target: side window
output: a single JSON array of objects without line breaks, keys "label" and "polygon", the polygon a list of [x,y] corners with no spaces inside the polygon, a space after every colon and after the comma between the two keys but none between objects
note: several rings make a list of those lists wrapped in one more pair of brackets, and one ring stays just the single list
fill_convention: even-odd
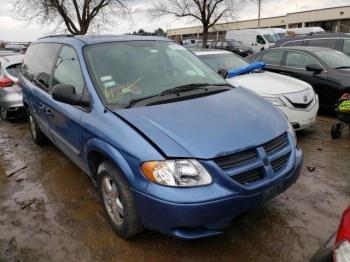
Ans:
[{"label": "side window", "polygon": [[337,39],[311,39],[307,42],[309,42],[309,46],[323,47],[332,48],[330,49],[335,49],[336,47]]},{"label": "side window", "polygon": [[348,55],[349,57],[350,55],[350,39],[344,39],[343,52],[344,53]]},{"label": "side window", "polygon": [[277,51],[269,51],[262,54],[262,59],[260,60],[266,63],[266,64],[275,65],[280,65],[283,54],[283,50],[279,50]]},{"label": "side window", "polygon": [[266,42],[262,36],[261,35],[257,35],[256,38],[256,42],[260,44],[266,44]]},{"label": "side window", "polygon": [[22,72],[25,77],[46,91],[48,91],[50,84],[51,72],[60,47],[60,44],[50,43],[38,43],[30,46],[25,55],[23,64],[22,68]]},{"label": "side window", "polygon": [[283,47],[296,46],[301,46],[303,41],[291,41],[289,42],[288,42],[282,45]]},{"label": "side window", "polygon": [[226,42],[222,42],[222,47],[227,48],[228,47],[228,43]]},{"label": "side window", "polygon": [[291,51],[287,53],[286,64],[286,66],[290,67],[306,69],[306,65],[314,64],[318,64],[318,62],[308,55],[304,53],[300,52],[295,52]]},{"label": "side window", "polygon": [[63,46],[58,56],[57,62],[56,62],[53,80],[53,86],[60,84],[66,84],[74,86],[77,94],[82,95],[85,84],[81,70],[79,61],[75,51],[72,47]]}]

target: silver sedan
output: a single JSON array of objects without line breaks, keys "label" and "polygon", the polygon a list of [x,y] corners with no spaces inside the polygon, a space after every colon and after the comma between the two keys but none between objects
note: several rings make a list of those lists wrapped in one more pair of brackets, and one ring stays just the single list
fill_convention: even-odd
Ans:
[{"label": "silver sedan", "polygon": [[18,84],[18,78],[23,60],[24,55],[12,55],[8,56],[4,56],[0,57],[0,116],[3,120],[17,117],[24,112],[21,90]]}]

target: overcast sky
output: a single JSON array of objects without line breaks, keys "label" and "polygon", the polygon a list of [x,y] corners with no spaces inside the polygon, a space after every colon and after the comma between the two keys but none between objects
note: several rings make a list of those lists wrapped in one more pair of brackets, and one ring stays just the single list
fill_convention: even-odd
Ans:
[{"label": "overcast sky", "polygon": [[[155,1],[149,0],[129,0],[129,7],[132,12],[133,17],[132,22],[126,21],[118,21],[113,27],[108,30],[101,30],[101,33],[120,34],[136,31],[141,28],[147,31],[152,31],[160,26],[165,30],[173,28],[186,27],[197,25],[185,20],[172,17],[173,16],[162,17],[161,19],[151,20],[149,17],[149,10]],[[15,19],[13,15],[12,0],[0,0],[0,40],[13,41],[32,41],[39,37],[51,34],[54,26],[49,26],[32,23],[28,24],[22,21]],[[290,12],[301,11],[331,7],[349,5],[350,0],[262,0],[262,17],[267,17],[283,15]],[[253,4],[249,4],[241,13],[237,20],[253,19],[257,17],[257,5]]]}]

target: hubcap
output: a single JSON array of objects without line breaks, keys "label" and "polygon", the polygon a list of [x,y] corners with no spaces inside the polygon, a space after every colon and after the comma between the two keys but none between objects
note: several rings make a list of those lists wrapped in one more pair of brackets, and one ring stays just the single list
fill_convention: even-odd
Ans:
[{"label": "hubcap", "polygon": [[29,122],[30,130],[35,140],[36,136],[36,128],[35,123],[33,119],[32,115],[29,115]]},{"label": "hubcap", "polygon": [[103,179],[102,184],[102,193],[104,204],[107,210],[110,217],[114,222],[115,224],[120,225],[123,223],[124,219],[124,215],[123,206],[121,201],[119,197],[119,193],[115,183],[113,181],[109,176],[105,176]]}]

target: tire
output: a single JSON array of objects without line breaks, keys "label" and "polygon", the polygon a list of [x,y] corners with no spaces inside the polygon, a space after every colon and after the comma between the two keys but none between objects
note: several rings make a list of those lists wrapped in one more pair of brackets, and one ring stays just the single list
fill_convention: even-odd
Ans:
[{"label": "tire", "polygon": [[29,111],[28,114],[28,120],[30,132],[33,140],[35,144],[39,145],[43,145],[47,144],[48,140],[48,139],[44,133],[42,132],[40,128],[37,124],[31,111]]},{"label": "tire", "polygon": [[1,105],[0,108],[0,119],[3,120],[7,120],[7,111],[2,109]]},{"label": "tire", "polygon": [[138,214],[136,204],[132,193],[126,180],[121,172],[108,161],[104,161],[99,166],[97,171],[98,179],[98,190],[103,209],[108,221],[114,232],[123,238],[129,238],[135,236],[143,230],[142,224]]},{"label": "tire", "polygon": [[339,124],[334,124],[331,129],[331,135],[333,139],[336,139],[340,137],[341,133],[341,125]]}]

